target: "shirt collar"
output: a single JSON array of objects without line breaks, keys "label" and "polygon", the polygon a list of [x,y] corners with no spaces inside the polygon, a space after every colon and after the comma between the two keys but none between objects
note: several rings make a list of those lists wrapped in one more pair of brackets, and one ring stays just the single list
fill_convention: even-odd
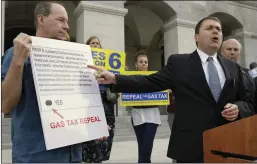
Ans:
[{"label": "shirt collar", "polygon": [[217,55],[217,51],[213,56],[210,56],[205,53],[199,49],[197,47],[197,53],[198,53],[203,64],[207,62],[208,57],[212,57],[214,60],[214,62],[218,63]]}]

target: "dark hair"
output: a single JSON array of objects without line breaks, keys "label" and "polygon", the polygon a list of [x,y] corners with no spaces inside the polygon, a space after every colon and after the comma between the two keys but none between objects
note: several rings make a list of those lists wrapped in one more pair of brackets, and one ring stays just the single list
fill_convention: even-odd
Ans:
[{"label": "dark hair", "polygon": [[[195,28],[195,34],[199,34],[200,30],[200,28],[202,24],[205,20],[213,20],[219,22],[219,23],[222,27],[221,21],[216,17],[209,16],[207,17],[206,17],[200,20],[197,24]],[[197,41],[196,44],[198,47]]]},{"label": "dark hair", "polygon": [[249,66],[250,69],[253,69],[257,67],[257,63],[256,62],[252,62]]},{"label": "dark hair", "polygon": [[100,40],[97,36],[91,36],[86,42],[86,43],[84,44],[89,45],[92,40],[94,39],[98,39],[100,46],[101,49],[102,47]]},{"label": "dark hair", "polygon": [[135,62],[137,62],[138,58],[142,56],[146,57],[147,58],[148,58],[147,54],[145,50],[139,50],[136,54]]},{"label": "dark hair", "polygon": [[38,25],[37,24],[37,18],[39,15],[48,16],[51,14],[51,10],[52,4],[58,4],[63,6],[64,5],[57,1],[42,1],[40,2],[36,5],[36,6],[34,10],[34,21],[36,29],[37,29]]},{"label": "dark hair", "polygon": [[216,17],[209,16],[207,17],[206,17],[200,20],[197,24],[195,28],[195,34],[199,34],[200,28],[202,24],[205,20],[214,20],[218,22],[219,22],[220,26],[221,25],[221,21]]}]

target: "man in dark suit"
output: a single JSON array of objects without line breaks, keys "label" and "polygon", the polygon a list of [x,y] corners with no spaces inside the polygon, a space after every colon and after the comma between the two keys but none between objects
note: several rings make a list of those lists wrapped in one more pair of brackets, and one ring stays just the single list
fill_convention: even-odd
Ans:
[{"label": "man in dark suit", "polygon": [[170,105],[167,106],[168,119],[168,123],[171,130],[172,130],[172,126],[175,114],[176,105],[175,104],[175,97],[172,92],[171,90],[169,94],[170,101]]},{"label": "man in dark suit", "polygon": [[195,29],[195,38],[197,50],[190,54],[176,54],[170,56],[166,65],[163,69],[154,74],[147,76],[133,75],[135,76],[115,75],[100,67],[89,65],[88,67],[96,70],[95,75],[98,82],[104,84],[114,84],[113,89],[117,92],[151,92],[160,91],[168,89],[172,90],[176,99],[176,110],[167,156],[180,162],[192,162],[196,163],[203,162],[203,131],[252,115],[251,109],[247,108],[237,108],[243,104],[247,104],[250,108],[253,102],[250,98],[245,96],[245,88],[243,83],[242,74],[239,65],[218,55],[217,52],[221,45],[222,41],[222,32],[220,20],[214,17],[207,17],[198,22]]},{"label": "man in dark suit", "polygon": [[[253,79],[255,86],[256,91],[255,89],[255,91],[254,108],[255,114],[257,114],[257,77],[255,73],[255,75],[251,74],[251,78]],[[247,72],[250,74],[249,72],[252,71],[257,70],[257,63],[255,62],[253,62],[249,65],[250,71]]]},{"label": "man in dark suit", "polygon": [[[240,58],[240,54],[242,47],[240,43],[235,39],[234,39],[230,38],[232,39],[228,39],[224,41],[223,42],[221,48],[221,54],[226,58],[232,61],[237,62],[238,62]],[[243,74],[244,83],[246,90],[246,94],[249,94],[249,98],[250,96],[254,102],[255,99],[255,92],[257,92],[257,89],[255,85],[254,81],[248,72],[250,70],[241,66],[242,76]]]},{"label": "man in dark suit", "polygon": [[[175,97],[172,92],[171,89],[169,93],[170,105],[167,106],[167,116],[168,120],[167,120],[171,131],[172,131],[173,119],[174,121],[176,107],[175,102]],[[172,159],[172,163],[176,163],[176,160],[174,159]]]}]

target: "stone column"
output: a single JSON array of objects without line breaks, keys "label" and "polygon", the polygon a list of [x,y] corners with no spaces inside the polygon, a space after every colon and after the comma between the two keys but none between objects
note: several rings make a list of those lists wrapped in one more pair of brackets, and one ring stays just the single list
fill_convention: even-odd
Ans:
[{"label": "stone column", "polygon": [[74,13],[77,18],[76,27],[77,25],[76,36],[77,42],[81,43],[85,43],[90,36],[94,35],[99,37],[104,48],[108,49],[112,49],[120,51],[125,51],[125,42],[124,21],[124,17],[127,13],[127,9],[110,6],[102,4],[94,3],[87,1],[81,1],[76,8]]},{"label": "stone column", "polygon": [[257,41],[257,34],[255,33],[248,32],[244,32],[244,38],[245,54],[245,64],[244,66],[248,68],[249,68],[250,63],[255,62],[257,62],[257,53],[256,49]]},{"label": "stone column", "polygon": [[1,39],[2,37],[1,49],[1,51],[2,49],[1,54],[4,55],[4,38],[5,34],[4,36],[5,28],[5,9],[7,6],[7,1],[1,1],[1,18],[2,16],[1,23]]},{"label": "stone column", "polygon": [[170,22],[165,23],[163,28],[164,36],[164,48],[165,60],[165,64],[167,61],[169,56],[173,54],[182,53],[190,53],[194,51],[196,49],[196,45],[194,39],[194,29],[197,22],[190,21],[177,18],[175,18],[170,21]]},{"label": "stone column", "polygon": [[[81,43],[85,43],[90,36],[98,36],[104,49],[111,49],[119,51],[125,51],[125,47],[124,16],[128,13],[127,9],[116,6],[116,7],[106,4],[102,4],[94,2],[84,1],[80,1],[80,2],[74,12],[77,19],[76,24],[76,38],[77,42]],[[118,116],[127,115],[127,112],[125,108],[118,105]],[[119,105],[119,99],[118,102]]]},{"label": "stone column", "polygon": [[[177,18],[175,18],[170,21],[164,24],[163,28],[164,38],[164,55],[165,65],[170,55],[174,54],[183,53],[189,53],[193,52],[196,48],[196,45],[194,39],[194,30],[196,23],[197,22],[194,22]],[[166,108],[162,109],[162,113],[166,112]]]},{"label": "stone column", "polygon": [[[5,25],[5,9],[7,6],[7,1],[1,1],[1,36],[2,40],[1,47],[1,54],[3,57],[4,53],[4,39]],[[3,119],[5,114],[3,113],[2,113],[1,116]]]}]

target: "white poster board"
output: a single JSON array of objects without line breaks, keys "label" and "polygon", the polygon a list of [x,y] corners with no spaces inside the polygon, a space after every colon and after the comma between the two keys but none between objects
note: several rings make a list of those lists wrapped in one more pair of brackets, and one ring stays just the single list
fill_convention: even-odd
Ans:
[{"label": "white poster board", "polygon": [[93,61],[90,47],[87,45],[50,39],[36,37],[32,37],[32,48],[30,57],[32,68],[34,81],[40,113],[46,148],[48,150],[75,144],[99,138],[105,136],[109,136],[109,134],[98,84],[94,76],[94,70],[87,68],[87,64],[93,64]]}]

